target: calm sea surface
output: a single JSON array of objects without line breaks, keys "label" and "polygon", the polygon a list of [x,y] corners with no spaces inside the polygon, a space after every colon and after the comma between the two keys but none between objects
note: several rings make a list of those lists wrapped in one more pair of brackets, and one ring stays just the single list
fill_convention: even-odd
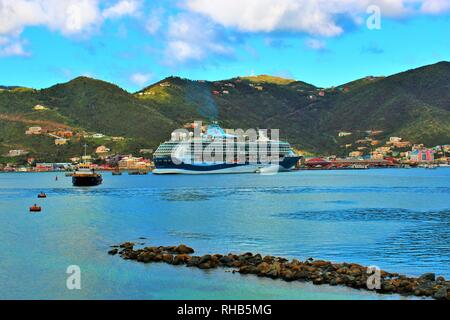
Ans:
[{"label": "calm sea surface", "polygon": [[[390,169],[351,171],[307,171],[279,174],[274,176],[250,175],[164,176],[114,176],[105,172],[103,185],[95,188],[73,188],[70,179],[55,173],[28,173],[0,174],[0,298],[71,299],[279,299],[398,299],[398,296],[383,296],[344,288],[278,281],[234,274],[221,270],[205,271],[159,264],[139,264],[108,255],[109,246],[127,241],[144,242],[148,245],[172,245],[184,243],[195,248],[198,254],[210,253],[251,252],[305,259],[311,257],[339,262],[354,262],[366,265],[376,265],[388,271],[416,275],[431,271],[450,278],[450,169],[440,168],[436,170],[416,169]],[[77,265],[81,268],[82,290],[69,291],[66,287],[68,265]],[[27,209],[36,202],[43,207],[43,213],[31,215]],[[36,199],[40,191],[47,192],[48,199]]]}]

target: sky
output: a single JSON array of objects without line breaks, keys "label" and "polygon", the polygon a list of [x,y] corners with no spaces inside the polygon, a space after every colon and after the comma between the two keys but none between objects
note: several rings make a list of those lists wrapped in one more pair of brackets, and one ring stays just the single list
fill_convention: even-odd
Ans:
[{"label": "sky", "polygon": [[335,86],[370,75],[388,75],[440,61],[450,61],[450,0],[150,0],[0,0],[0,85],[17,85],[36,88],[44,88],[73,79],[78,76],[87,76],[115,83],[128,91],[133,92],[171,75],[198,80],[218,80],[249,75],[267,74],[300,80],[322,87]]}]

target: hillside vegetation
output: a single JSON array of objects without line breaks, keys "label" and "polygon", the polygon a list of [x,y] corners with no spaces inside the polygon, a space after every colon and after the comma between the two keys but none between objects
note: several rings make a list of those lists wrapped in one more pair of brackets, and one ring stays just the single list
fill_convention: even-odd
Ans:
[{"label": "hillside vegetation", "polygon": [[[201,120],[208,122],[216,120],[225,127],[246,129],[251,128],[281,129],[281,139],[291,142],[298,149],[319,154],[335,153],[341,155],[347,152],[343,144],[350,142],[337,137],[339,131],[349,131],[354,133],[352,139],[359,137],[358,133],[370,130],[383,131],[377,139],[384,140],[391,136],[400,136],[413,142],[431,145],[450,143],[450,62],[442,62],[387,77],[369,77],[331,88],[321,89],[304,82],[265,75],[252,77],[242,77],[219,81],[195,81],[174,77],[170,77],[132,94],[110,83],[83,77],[42,90],[3,87],[0,91],[0,154],[14,148],[22,148],[41,155],[51,154],[55,157],[69,157],[80,151],[82,140],[71,141],[71,145],[56,147],[48,137],[30,137],[23,135],[26,128],[40,123],[44,126],[69,127],[74,130],[101,133],[111,137],[119,136],[127,139],[119,146],[110,143],[114,151],[135,152],[141,148],[153,148],[170,137],[170,132],[190,121]],[[32,108],[38,104],[46,107],[45,111],[36,111]],[[92,149],[97,145],[91,141]]]}]

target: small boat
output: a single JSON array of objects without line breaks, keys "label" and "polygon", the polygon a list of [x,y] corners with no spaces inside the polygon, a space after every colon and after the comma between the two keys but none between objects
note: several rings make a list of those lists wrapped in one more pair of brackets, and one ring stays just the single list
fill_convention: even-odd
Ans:
[{"label": "small boat", "polygon": [[103,181],[102,175],[98,173],[96,173],[94,169],[91,168],[89,164],[80,164],[76,169],[72,176],[72,180],[73,186],[95,186],[100,185]]},{"label": "small boat", "polygon": [[146,175],[149,173],[146,171],[131,171],[127,174],[132,175]]},{"label": "small boat", "polygon": [[38,198],[47,198],[46,194],[43,192],[42,192],[38,194]]},{"label": "small boat", "polygon": [[121,176],[122,174],[122,172],[118,171],[113,171],[112,174],[114,176]]},{"label": "small boat", "polygon": [[42,210],[43,209],[39,206],[37,206],[36,204],[30,207],[30,212],[41,212]]}]

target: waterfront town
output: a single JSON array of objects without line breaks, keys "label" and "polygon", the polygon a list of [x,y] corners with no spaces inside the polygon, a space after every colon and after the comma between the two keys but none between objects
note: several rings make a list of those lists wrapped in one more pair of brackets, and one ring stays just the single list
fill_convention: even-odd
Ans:
[{"label": "waterfront town", "polygon": [[[382,168],[404,168],[415,167],[434,168],[438,166],[450,166],[450,145],[426,146],[422,144],[413,143],[400,137],[390,137],[386,139],[377,139],[383,132],[379,130],[368,130],[363,132],[341,131],[336,133],[336,140],[342,143],[341,148],[345,150],[346,156],[311,154],[295,149],[301,159],[295,168],[307,170],[356,169]],[[34,172],[65,171],[72,170],[77,164],[85,162],[90,163],[92,167],[98,170],[145,171],[151,171],[154,167],[152,157],[154,150],[150,148],[139,150],[139,154],[121,154],[114,150],[114,145],[126,140],[126,137],[110,136],[96,132],[75,131],[68,127],[51,127],[31,126],[24,133],[25,137],[44,136],[54,139],[54,149],[72,143],[86,142],[95,147],[93,153],[84,155],[74,155],[57,163],[37,161],[29,150],[19,149],[12,149],[0,156],[0,171],[7,172]],[[183,127],[187,129],[193,129],[195,124],[190,122]],[[36,105],[34,110],[44,110],[46,106]]]}]

